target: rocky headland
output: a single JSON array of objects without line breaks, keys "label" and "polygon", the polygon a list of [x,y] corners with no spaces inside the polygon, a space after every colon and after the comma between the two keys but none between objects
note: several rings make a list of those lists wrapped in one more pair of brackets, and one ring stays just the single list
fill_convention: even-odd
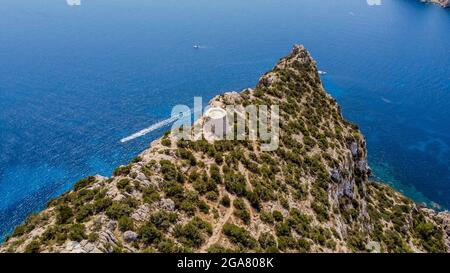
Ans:
[{"label": "rocky headland", "polygon": [[371,181],[365,140],[358,127],[343,118],[337,103],[323,88],[315,62],[303,46],[296,45],[288,56],[280,60],[272,70],[263,75],[255,88],[219,95],[210,102],[218,108],[228,104],[280,105],[280,133],[279,148],[271,152],[261,150],[261,141],[180,140],[169,132],[155,142],[128,165],[118,167],[110,178],[97,176],[83,179],[75,184],[72,190],[49,202],[46,209],[30,217],[11,234],[0,248],[0,252],[68,252],[72,253],[119,252],[368,252],[449,252],[450,216],[447,212],[439,212],[420,206],[385,184]]}]

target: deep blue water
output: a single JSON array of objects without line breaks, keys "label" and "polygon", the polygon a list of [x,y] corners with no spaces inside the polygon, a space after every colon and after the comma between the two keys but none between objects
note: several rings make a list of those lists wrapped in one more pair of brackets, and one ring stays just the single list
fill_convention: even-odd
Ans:
[{"label": "deep blue water", "polygon": [[[377,176],[419,201],[433,202],[450,208],[450,11],[413,0],[382,0],[382,6],[368,6],[364,0],[229,0],[81,0],[81,6],[73,7],[67,5],[65,0],[1,0],[0,16],[0,239],[29,214],[42,208],[49,199],[69,189],[78,178],[97,173],[108,176],[116,166],[127,162],[145,148],[167,128],[160,129],[131,142],[120,143],[120,139],[169,116],[172,106],[179,103],[192,104],[194,96],[203,96],[205,101],[224,91],[254,86],[261,74],[270,69],[278,59],[288,53],[293,43],[303,43],[310,49],[320,69],[329,72],[323,78],[326,88],[341,104],[346,117],[359,125],[367,138],[371,165]],[[195,51],[192,44],[199,44],[204,47]]]}]

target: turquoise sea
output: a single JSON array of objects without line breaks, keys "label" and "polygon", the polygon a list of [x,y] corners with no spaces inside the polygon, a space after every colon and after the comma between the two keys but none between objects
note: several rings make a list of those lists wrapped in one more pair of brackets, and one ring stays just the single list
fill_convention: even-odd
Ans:
[{"label": "turquoise sea", "polygon": [[326,88],[340,103],[346,117],[360,126],[367,139],[371,165],[377,178],[382,179],[420,202],[434,203],[450,208],[450,11],[415,0],[381,0],[380,6],[369,6],[365,0],[82,0],[76,6],[77,0],[1,0],[0,16],[0,240],[29,214],[43,208],[48,200],[67,190],[81,177],[98,174],[109,176],[116,166],[127,162],[145,148],[167,128],[160,128],[141,138],[122,144],[120,139],[169,117],[172,106],[179,104],[193,105],[193,96],[202,96],[205,102],[218,93],[254,86],[260,75],[270,69],[278,59],[287,54],[294,43],[304,43],[318,62],[319,69],[327,72],[323,79]]}]

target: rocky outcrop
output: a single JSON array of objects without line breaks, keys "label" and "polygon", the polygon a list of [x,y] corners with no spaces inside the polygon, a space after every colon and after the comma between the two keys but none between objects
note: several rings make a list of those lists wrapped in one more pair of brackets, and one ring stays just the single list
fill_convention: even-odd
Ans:
[{"label": "rocky outcrop", "polygon": [[126,231],[125,233],[124,231],[123,238],[126,243],[131,243],[135,242],[138,238],[138,234],[132,231]]},{"label": "rocky outcrop", "polygon": [[437,213],[439,214],[437,216],[440,220],[441,218],[443,228],[445,233],[445,240],[448,248],[450,249],[450,212],[446,211],[444,212]]},{"label": "rocky outcrop", "polygon": [[[117,168],[111,178],[89,177],[77,182],[72,190],[51,201],[45,210],[29,218],[19,226],[0,248],[0,252],[58,252],[81,253],[108,252],[329,252],[448,252],[450,218],[447,213],[440,213],[420,207],[399,193],[383,184],[371,182],[365,140],[358,127],[344,119],[336,102],[323,88],[314,60],[303,46],[295,45],[291,53],[280,60],[272,70],[262,76],[256,87],[238,92],[229,92],[216,97],[209,103],[217,107],[232,105],[278,105],[279,109],[280,130],[278,136],[279,148],[269,151],[263,150],[264,140],[222,140],[214,139],[182,140],[174,133],[165,134],[128,165]],[[240,107],[234,114],[245,119],[249,119]],[[192,127],[201,126],[206,120],[203,116]]]},{"label": "rocky outcrop", "polygon": [[446,8],[450,7],[450,0],[422,0],[422,2],[427,2],[436,4],[442,7]]},{"label": "rocky outcrop", "polygon": [[70,241],[68,242],[63,246],[62,253],[102,253],[103,251],[98,248],[97,245],[99,244],[94,244],[87,241],[88,240],[84,240],[80,242]]}]

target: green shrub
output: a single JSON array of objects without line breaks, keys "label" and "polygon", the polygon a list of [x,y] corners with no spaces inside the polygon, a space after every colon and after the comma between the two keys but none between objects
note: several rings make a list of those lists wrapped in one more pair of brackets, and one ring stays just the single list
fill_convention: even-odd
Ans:
[{"label": "green shrub", "polygon": [[157,228],[161,230],[166,231],[170,226],[176,222],[178,217],[176,213],[173,212],[159,211],[154,213],[150,216],[150,222]]},{"label": "green shrub", "polygon": [[272,212],[273,218],[276,222],[280,222],[283,221],[284,218],[282,213],[280,211],[276,210],[275,210]]},{"label": "green shrub", "polygon": [[118,220],[118,225],[119,229],[123,232],[131,230],[134,230],[134,223],[132,219],[130,217],[126,216],[121,216]]},{"label": "green shrub", "polygon": [[219,152],[220,153],[216,153],[214,157],[216,164],[221,165],[222,165],[224,161],[223,156],[223,154]]},{"label": "green shrub", "polygon": [[113,175],[116,176],[125,176],[129,174],[131,170],[131,166],[127,165],[129,166],[121,166],[114,170]]},{"label": "green shrub", "polygon": [[311,221],[310,217],[306,215],[301,213],[298,209],[291,209],[288,221],[289,226],[293,228],[299,235],[303,235],[303,236],[309,233],[311,229],[310,226]]},{"label": "green shrub", "polygon": [[236,173],[233,171],[229,171],[225,172],[224,170],[225,173],[224,178],[225,188],[230,192],[235,194],[239,196],[245,196],[246,192],[246,182],[245,178],[242,174]]},{"label": "green shrub", "polygon": [[152,223],[146,223],[139,228],[137,233],[140,240],[147,245],[150,245],[154,243],[158,243],[162,238],[163,236],[162,232],[157,229]]},{"label": "green shrub", "polygon": [[194,216],[198,208],[196,202],[193,202],[189,200],[183,200],[180,204],[179,206],[180,210],[185,212],[188,216]]},{"label": "green shrub", "polygon": [[260,210],[260,206],[261,206],[260,202],[260,198],[256,192],[251,191],[247,191],[246,196],[247,200],[249,201],[253,208],[257,209],[255,210]]},{"label": "green shrub", "polygon": [[71,193],[70,196],[72,203],[75,207],[78,206],[84,205],[85,203],[89,202],[94,199],[97,193],[98,193],[98,189],[94,190],[82,189],[75,193]]},{"label": "green shrub", "polygon": [[193,182],[193,186],[200,194],[204,194],[207,192],[212,191],[216,191],[217,189],[217,184],[205,174],[197,176],[197,179]]},{"label": "green shrub", "polygon": [[142,161],[142,157],[138,156],[134,158],[131,162],[133,163],[137,163]]},{"label": "green shrub", "polygon": [[27,245],[25,249],[25,253],[39,253],[40,249],[40,245],[39,241],[35,239],[36,240],[33,240]]},{"label": "green shrub", "polygon": [[414,230],[415,234],[419,239],[422,245],[426,251],[434,253],[441,252],[446,252],[447,248],[445,244],[443,235],[443,231],[437,227],[432,223],[426,220],[422,214],[418,214],[414,219]]},{"label": "green shrub", "polygon": [[95,200],[94,205],[94,210],[98,213],[102,212],[106,209],[112,205],[112,199],[109,197],[105,197],[103,198],[102,198]]},{"label": "green shrub", "polygon": [[186,191],[184,195],[182,196],[181,203],[179,199],[178,201],[177,199],[176,204],[178,204],[179,208],[187,214],[191,216],[193,216],[197,210],[197,209],[199,205],[199,200],[198,195],[196,192],[190,191]]},{"label": "green shrub", "polygon": [[[347,242],[350,247],[355,251],[362,251],[366,249],[366,244],[364,236],[362,234],[355,232],[351,232],[353,233],[350,233],[347,239]],[[326,239],[322,238],[320,243],[323,244],[325,240]],[[400,243],[400,241],[397,241],[401,244],[398,246],[400,246],[404,243]]]},{"label": "green shrub", "polygon": [[260,214],[260,219],[265,223],[269,224],[273,224],[274,222],[274,218],[271,213],[266,211],[262,211]]},{"label": "green shrub", "polygon": [[237,252],[232,249],[229,249],[217,244],[215,244],[208,248],[207,252],[210,253],[234,253]]},{"label": "green shrub", "polygon": [[114,201],[110,207],[108,209],[107,207],[106,214],[107,216],[112,219],[117,220],[123,216],[129,216],[132,210],[130,206],[119,201]]},{"label": "green shrub", "polygon": [[41,238],[41,242],[46,243],[50,241],[55,240],[58,232],[55,227],[50,227],[41,235],[40,240]]},{"label": "green shrub", "polygon": [[211,191],[209,193],[208,191],[205,195],[205,198],[211,201],[216,201],[218,199],[218,195],[217,192]]},{"label": "green shrub", "polygon": [[206,240],[206,236],[212,236],[212,226],[207,222],[197,217],[196,217],[183,226],[181,225],[177,225],[174,230],[174,234],[177,239],[185,246],[195,248],[199,248]]},{"label": "green shrub", "polygon": [[184,249],[176,244],[175,243],[175,242],[169,239],[165,238],[159,242],[157,246],[158,250],[162,253],[183,253],[184,251]]},{"label": "green shrub", "polygon": [[83,224],[72,224],[69,229],[69,233],[68,236],[70,240],[74,241],[81,242],[82,240],[87,238],[85,232],[85,228]]},{"label": "green shrub", "polygon": [[138,207],[140,203],[139,200],[131,196],[129,196],[127,197],[122,199],[120,202],[124,204],[129,206],[131,208],[136,208]]},{"label": "green shrub", "polygon": [[210,176],[212,180],[213,181],[217,184],[221,184],[222,182],[222,177],[221,175],[219,166],[215,164],[212,164],[210,167]]},{"label": "green shrub", "polygon": [[327,208],[321,203],[316,202],[312,202],[311,206],[312,208],[315,212],[318,220],[322,222],[329,220],[329,214]]},{"label": "green shrub", "polygon": [[92,176],[86,178],[84,178],[78,181],[74,186],[74,190],[77,191],[90,185],[96,181],[96,178]]},{"label": "green shrub", "polygon": [[243,199],[239,198],[238,198],[234,200],[233,205],[235,209],[234,210],[234,215],[241,219],[247,226],[250,222],[250,213],[247,208]]},{"label": "green shrub", "polygon": [[121,190],[124,190],[130,193],[131,193],[132,189],[131,183],[129,179],[125,178],[120,180],[117,182],[117,188]]},{"label": "green shrub", "polygon": [[224,207],[230,207],[231,203],[231,201],[228,195],[229,194],[225,194],[222,198],[220,202]]},{"label": "green shrub", "polygon": [[83,221],[90,216],[93,215],[94,211],[94,206],[91,204],[87,204],[80,207],[80,208],[77,212],[75,218],[77,222],[81,222]]},{"label": "green shrub", "polygon": [[162,145],[168,147],[172,146],[171,145],[171,140],[168,138],[163,138],[161,142]]},{"label": "green shrub", "polygon": [[277,243],[274,236],[271,233],[267,232],[263,232],[260,236],[258,240],[258,241],[260,245],[263,249],[274,248],[275,248],[277,247]]},{"label": "green shrub", "polygon": [[167,196],[177,198],[175,199],[183,198],[184,190],[183,186],[180,184],[176,182],[172,181],[167,181],[162,184],[162,189]]},{"label": "green shrub", "polygon": [[311,243],[307,240],[303,238],[300,238],[297,242],[298,248],[300,252],[304,253],[309,252],[311,247]]},{"label": "green shrub", "polygon": [[297,249],[298,247],[297,242],[293,237],[289,236],[279,236],[278,239],[278,247],[279,249],[284,251],[288,249]]},{"label": "green shrub", "polygon": [[277,223],[275,227],[276,235],[279,236],[289,236],[291,235],[291,231],[290,227],[287,223],[283,222],[284,223]]},{"label": "green shrub", "polygon": [[21,236],[27,232],[27,228],[25,224],[24,224],[17,226],[13,232],[12,235],[12,237],[17,237]]},{"label": "green shrub", "polygon": [[163,178],[167,181],[175,181],[182,182],[180,176],[176,167],[171,161],[167,160],[161,160],[160,163],[161,167],[161,171],[163,175]]},{"label": "green shrub", "polygon": [[196,166],[197,165],[197,161],[195,157],[192,152],[186,149],[182,148],[179,148],[177,152],[178,156],[182,158],[183,159],[188,160],[190,165],[192,166]]},{"label": "green shrub", "polygon": [[240,227],[233,224],[228,223],[223,226],[223,232],[230,240],[232,242],[242,247],[250,249],[256,248],[258,246],[258,242],[251,235],[246,229]]},{"label": "green shrub", "polygon": [[98,233],[94,232],[91,232],[88,236],[88,241],[92,243],[97,241],[99,237]]},{"label": "green shrub", "polygon": [[280,203],[283,207],[284,208],[288,210],[289,210],[290,206],[289,208],[289,203],[287,199],[283,197],[280,196],[279,199]]},{"label": "green shrub", "polygon": [[209,206],[205,201],[201,200],[198,203],[198,205],[199,211],[204,212],[202,213],[208,214],[209,212],[210,207]]},{"label": "green shrub", "polygon": [[68,205],[64,204],[61,205],[57,207],[57,223],[60,224],[65,224],[70,223],[73,216],[73,211]]},{"label": "green shrub", "polygon": [[146,203],[151,204],[156,201],[160,199],[160,195],[159,193],[153,185],[152,185],[142,188],[141,189],[143,196],[143,201]]}]

